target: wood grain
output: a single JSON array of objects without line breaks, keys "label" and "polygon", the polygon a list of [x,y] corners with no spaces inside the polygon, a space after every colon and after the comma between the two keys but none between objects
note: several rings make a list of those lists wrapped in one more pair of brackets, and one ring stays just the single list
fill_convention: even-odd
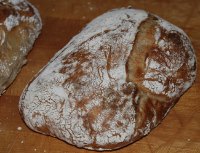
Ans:
[{"label": "wood grain", "polygon": [[[83,149],[79,149],[55,138],[54,138],[36,133],[27,128],[21,119],[18,110],[18,103],[20,94],[26,85],[30,80],[48,61],[56,52],[60,49],[91,20],[97,16],[110,9],[124,7],[131,5],[136,8],[141,8],[158,15],[182,28],[190,37],[197,55],[197,60],[200,61],[200,34],[199,30],[200,24],[200,0],[179,0],[175,1],[171,0],[162,1],[156,0],[141,1],[133,0],[108,0],[110,1],[97,0],[30,0],[40,11],[43,22],[43,28],[42,33],[36,42],[32,51],[28,56],[28,63],[22,70],[14,82],[0,98],[0,153],[94,153],[94,151],[88,151]],[[135,143],[114,152],[119,153],[193,153],[200,153],[200,73],[198,70],[197,78],[194,85],[188,91],[180,100],[161,124],[146,137]],[[21,131],[18,127],[22,127]]]}]

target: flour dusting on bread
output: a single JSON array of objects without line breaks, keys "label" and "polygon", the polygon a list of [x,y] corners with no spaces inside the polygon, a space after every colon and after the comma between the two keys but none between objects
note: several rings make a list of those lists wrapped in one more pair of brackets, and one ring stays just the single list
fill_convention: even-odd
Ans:
[{"label": "flour dusting on bread", "polygon": [[[188,85],[194,83],[195,75],[196,71],[192,70],[195,64],[195,57],[194,52],[188,37],[181,29],[158,17],[158,27],[156,27],[155,39],[155,43],[158,47],[152,50],[156,55],[152,57],[146,59],[146,68],[147,70],[145,75],[145,79],[143,83],[144,86],[157,94],[165,94],[170,98],[174,97],[178,97],[184,93],[188,89]],[[183,79],[183,77],[178,74],[182,67],[183,71],[184,64],[188,70],[186,74],[181,74],[186,76],[188,79]],[[163,59],[161,61],[159,55],[162,54]],[[168,37],[175,37],[169,39]]]},{"label": "flour dusting on bread", "polygon": [[[140,61],[134,65],[137,68],[141,64],[146,67],[142,70],[147,73],[138,73],[139,76],[145,75],[138,82],[130,81],[128,67],[133,67],[133,65],[127,65],[128,61],[134,58],[131,53],[137,48],[136,43],[143,43],[137,41],[142,29],[141,26],[151,17],[147,12],[140,10],[123,8],[110,11],[98,17],[91,22],[62,49],[57,53],[43,69],[39,72],[25,89],[20,99],[19,108],[26,124],[32,129],[38,132],[56,137],[78,147],[94,150],[110,150],[120,148],[129,144],[148,134],[153,128],[159,124],[169,110],[177,100],[172,96],[181,96],[178,92],[179,88],[176,87],[177,82],[166,84],[167,77],[173,77],[172,73],[175,73],[183,63],[182,58],[177,58],[178,54],[183,51],[172,53],[166,50],[170,57],[175,55],[176,59],[168,65],[163,65],[165,61],[162,49],[159,52],[159,43],[164,44],[165,48],[171,47],[171,42],[167,43],[168,39],[173,42],[170,38],[163,39],[165,34],[165,28],[162,29],[154,19],[149,21],[154,23],[152,25],[158,25],[153,29],[157,32],[149,33],[155,40],[150,40],[157,46],[157,50],[149,50],[149,52],[158,52],[162,61],[157,60],[155,56],[147,56],[144,61]],[[157,94],[168,96],[170,100],[159,102],[160,99],[155,96]],[[180,85],[183,85],[180,78]],[[174,91],[169,91],[170,87]],[[184,71],[190,71],[189,68]],[[191,86],[192,81],[188,83]],[[169,68],[164,71],[165,68]]]}]

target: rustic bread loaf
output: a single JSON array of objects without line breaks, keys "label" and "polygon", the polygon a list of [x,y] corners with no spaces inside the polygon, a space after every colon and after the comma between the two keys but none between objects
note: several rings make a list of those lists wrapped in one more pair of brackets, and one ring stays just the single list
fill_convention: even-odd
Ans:
[{"label": "rustic bread loaf", "polygon": [[123,147],[131,143],[148,134],[152,129],[158,125],[178,100],[183,93],[189,88],[195,79],[196,71],[196,60],[193,48],[186,34],[182,30],[162,19],[156,16],[141,10],[121,8],[113,10],[98,17],[91,22],[62,49],[49,62],[35,77],[25,89],[21,96],[19,104],[20,113],[28,127],[40,133],[56,137],[78,147],[94,150],[111,150]]},{"label": "rustic bread loaf", "polygon": [[25,58],[28,53],[31,49],[35,40],[38,36],[42,26],[40,17],[38,12],[35,7],[28,2],[24,0],[0,0],[0,94],[2,94],[5,90],[13,81],[19,72],[21,68],[26,62]]}]

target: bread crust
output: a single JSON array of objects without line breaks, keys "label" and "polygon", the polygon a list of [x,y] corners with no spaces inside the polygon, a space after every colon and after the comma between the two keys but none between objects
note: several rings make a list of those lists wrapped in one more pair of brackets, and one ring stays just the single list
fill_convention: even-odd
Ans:
[{"label": "bread crust", "polygon": [[[184,32],[178,28],[164,20],[156,16],[141,10],[123,8],[110,11],[98,17],[91,22],[62,49],[58,52],[46,66],[39,72],[25,89],[20,99],[19,108],[21,114],[26,124],[32,129],[37,132],[56,137],[78,147],[97,151],[118,149],[132,143],[137,140],[146,135],[155,127],[159,124],[180,97],[191,85],[195,79],[196,71],[196,60],[193,48],[188,38]],[[158,83],[151,85],[150,81],[158,81]],[[173,59],[168,62],[168,56]],[[171,78],[173,81],[164,81]],[[169,73],[165,71],[169,67]],[[150,73],[155,74],[150,77]],[[161,88],[159,82],[163,85]],[[145,81],[149,81],[148,85]]]},{"label": "bread crust", "polygon": [[39,13],[35,7],[25,0],[0,0],[0,15],[1,13],[0,20],[0,94],[2,94],[5,90],[13,81],[23,66],[26,62],[26,56],[31,49],[35,40],[38,36],[42,27],[41,19]]}]

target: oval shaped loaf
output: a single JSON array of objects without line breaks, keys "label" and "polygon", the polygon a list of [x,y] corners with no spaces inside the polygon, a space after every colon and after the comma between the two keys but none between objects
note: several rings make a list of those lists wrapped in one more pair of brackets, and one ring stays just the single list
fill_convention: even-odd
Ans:
[{"label": "oval shaped loaf", "polygon": [[42,25],[39,13],[35,7],[25,0],[0,0],[0,94],[2,94],[5,90],[13,81],[21,69],[21,68],[26,62],[26,56],[31,49],[35,40],[38,36],[40,32]]},{"label": "oval shaped loaf", "polygon": [[196,71],[195,54],[189,39],[182,30],[162,19],[156,16],[141,10],[123,8],[110,11],[98,17],[91,22],[62,49],[58,52],[46,66],[39,72],[26,88],[21,96],[19,106],[20,112],[26,124],[32,129],[37,132],[56,137],[78,147],[94,150],[111,150],[123,147],[133,142],[146,135],[156,126],[161,122],[171,108],[185,91],[189,88],[195,79]]}]

